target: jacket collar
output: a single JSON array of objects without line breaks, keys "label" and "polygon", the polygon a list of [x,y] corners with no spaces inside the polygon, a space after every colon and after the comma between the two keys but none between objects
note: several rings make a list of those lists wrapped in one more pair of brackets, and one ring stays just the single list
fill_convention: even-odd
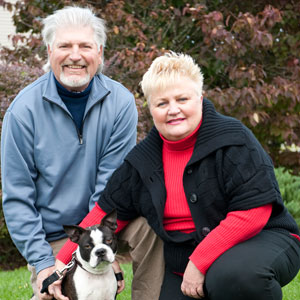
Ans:
[{"label": "jacket collar", "polygon": [[[85,116],[89,110],[97,103],[105,98],[110,92],[107,87],[104,80],[104,75],[100,74],[98,74],[94,76],[94,80],[88,100],[85,111]],[[47,75],[48,75],[47,82],[43,95],[43,99],[49,101],[58,105],[62,108],[66,110],[68,109],[66,107],[59,95],[57,91],[56,83],[55,82],[54,74],[51,70]]]},{"label": "jacket collar", "polygon": [[246,127],[238,120],[229,116],[225,116],[217,112],[212,102],[204,98],[203,105],[203,119],[202,124],[199,130],[198,135],[195,146],[195,150],[188,164],[189,165],[197,161],[202,159],[207,156],[211,153],[223,147],[233,145],[240,145],[245,143],[245,135]]},{"label": "jacket collar", "polygon": [[[238,145],[244,143],[245,131],[245,126],[239,121],[233,118],[219,114],[215,109],[214,105],[208,100],[204,98],[203,103],[203,120],[199,130],[193,154],[188,164],[189,165],[197,161],[202,159],[211,153],[222,147],[230,145]],[[130,152],[126,159],[141,173],[148,173],[150,169],[158,170],[162,170],[162,141],[157,130],[154,125],[147,137]],[[143,164],[139,163],[143,160]]]}]

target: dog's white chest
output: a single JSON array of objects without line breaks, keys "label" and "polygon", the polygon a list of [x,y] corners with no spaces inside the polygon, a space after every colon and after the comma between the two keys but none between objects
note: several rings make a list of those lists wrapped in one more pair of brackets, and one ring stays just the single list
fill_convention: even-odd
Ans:
[{"label": "dog's white chest", "polygon": [[78,300],[114,300],[116,295],[117,287],[117,283],[114,272],[111,266],[110,266],[107,272],[104,274],[97,275],[88,273],[80,268],[76,269],[73,279],[75,284]]}]

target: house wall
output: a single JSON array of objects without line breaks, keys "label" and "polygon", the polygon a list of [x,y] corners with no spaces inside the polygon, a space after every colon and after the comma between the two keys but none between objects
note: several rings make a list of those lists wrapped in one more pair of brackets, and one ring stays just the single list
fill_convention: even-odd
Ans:
[{"label": "house wall", "polygon": [[[11,46],[11,40],[9,40],[8,36],[15,33],[15,27],[13,24],[12,17],[12,13],[6,10],[1,6],[0,7],[0,47],[3,46]],[[8,1],[12,3],[16,2],[16,0],[15,0]]]}]

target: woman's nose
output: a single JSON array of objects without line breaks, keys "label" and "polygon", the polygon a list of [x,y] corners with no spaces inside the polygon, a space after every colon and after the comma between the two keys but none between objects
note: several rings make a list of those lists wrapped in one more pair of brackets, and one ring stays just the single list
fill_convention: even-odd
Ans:
[{"label": "woman's nose", "polygon": [[180,110],[179,106],[175,103],[174,104],[170,104],[168,112],[170,115],[178,114],[180,111]]}]

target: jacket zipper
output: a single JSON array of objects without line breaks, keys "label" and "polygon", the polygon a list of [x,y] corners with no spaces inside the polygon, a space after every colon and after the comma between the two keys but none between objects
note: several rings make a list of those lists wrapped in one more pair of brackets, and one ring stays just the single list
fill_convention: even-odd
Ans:
[{"label": "jacket zipper", "polygon": [[[79,144],[82,145],[83,143],[83,134],[81,134],[73,118],[69,112],[63,107],[57,103],[48,99],[49,98],[43,97],[45,100],[54,104],[61,108],[72,120],[74,124],[77,134],[79,140]],[[107,96],[111,93],[110,92],[109,90],[105,95],[91,106],[88,112],[92,110],[91,109],[101,101]],[[87,114],[86,113],[82,121],[82,132],[83,130],[84,122],[86,118]]]},{"label": "jacket zipper", "polygon": [[[83,143],[83,138],[82,133],[81,135],[78,131],[79,143],[81,146]],[[78,129],[77,128],[77,130],[78,130]]]},{"label": "jacket zipper", "polygon": [[[75,127],[79,141],[79,144],[82,145],[83,143],[83,135],[82,135],[77,127],[77,126],[73,118],[68,111],[66,111],[64,107],[60,106],[59,104],[44,97],[45,100],[56,105],[62,109],[68,116],[72,121]],[[82,126],[83,128],[83,124],[82,122]]]}]

